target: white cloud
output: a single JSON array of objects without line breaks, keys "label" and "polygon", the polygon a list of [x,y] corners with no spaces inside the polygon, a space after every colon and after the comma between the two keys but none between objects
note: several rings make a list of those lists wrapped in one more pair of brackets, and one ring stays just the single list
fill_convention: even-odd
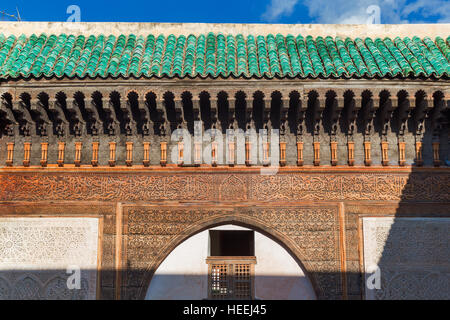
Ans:
[{"label": "white cloud", "polygon": [[450,1],[446,0],[416,0],[412,1],[400,0],[355,0],[351,1],[345,0],[303,0],[303,4],[308,8],[309,15],[315,23],[326,23],[355,24],[366,23],[371,14],[367,13],[367,8],[374,5],[380,7],[381,23],[389,23],[391,24],[400,23],[421,22],[416,19],[411,19],[410,14],[420,15],[424,18],[431,16],[436,16],[439,22],[450,22]]},{"label": "white cloud", "polygon": [[263,19],[267,21],[271,22],[275,21],[282,16],[287,16],[291,15],[293,11],[295,6],[299,1],[300,0],[271,0],[271,2],[267,7],[266,11],[263,13],[262,18]]}]

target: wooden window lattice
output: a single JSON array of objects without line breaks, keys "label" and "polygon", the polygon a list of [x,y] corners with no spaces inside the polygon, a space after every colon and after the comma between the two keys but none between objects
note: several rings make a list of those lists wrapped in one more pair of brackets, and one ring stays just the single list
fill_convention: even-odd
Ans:
[{"label": "wooden window lattice", "polygon": [[208,295],[209,299],[218,300],[250,300],[254,298],[254,280],[254,265],[256,262],[256,257],[232,257],[228,258],[220,257],[211,257],[206,260],[209,265],[209,290]]}]

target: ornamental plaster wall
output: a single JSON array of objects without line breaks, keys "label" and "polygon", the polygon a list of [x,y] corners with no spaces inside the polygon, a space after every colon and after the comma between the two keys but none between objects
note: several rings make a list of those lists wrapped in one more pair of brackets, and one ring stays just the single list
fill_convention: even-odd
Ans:
[{"label": "ornamental plaster wall", "polygon": [[[201,300],[207,298],[208,280],[207,276],[208,268],[206,261],[208,255],[209,229],[191,237],[176,248],[164,261],[155,272],[146,295],[146,300],[181,300],[188,299]],[[260,233],[255,231],[255,253],[257,260],[255,267],[255,298],[266,300],[309,300],[316,299],[314,291],[304,272],[287,251],[274,241]],[[209,230],[250,230],[242,227],[230,225],[225,225]]]},{"label": "ornamental plaster wall", "polygon": [[[0,218],[0,300],[18,299],[23,300],[45,299],[56,300],[91,300],[96,299],[98,253],[99,219],[93,218],[22,218],[10,217],[8,218]],[[67,280],[74,272],[67,273],[68,269],[80,268],[80,289],[68,289]]]},{"label": "ornamental plaster wall", "polygon": [[[366,282],[379,269],[380,288],[366,289],[365,295],[366,299],[376,300],[421,299],[450,299],[450,263],[449,259],[450,253],[450,218],[404,218],[381,217],[377,218],[363,218],[364,242],[364,265]],[[375,284],[374,280],[370,282]]]}]

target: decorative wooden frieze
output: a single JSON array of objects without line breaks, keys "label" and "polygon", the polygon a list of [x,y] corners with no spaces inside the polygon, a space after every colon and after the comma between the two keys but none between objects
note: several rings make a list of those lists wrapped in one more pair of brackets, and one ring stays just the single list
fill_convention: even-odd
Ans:
[{"label": "decorative wooden frieze", "polygon": [[199,166],[201,165],[202,161],[202,143],[200,142],[195,142],[194,145],[194,165]]},{"label": "decorative wooden frieze", "polygon": [[42,167],[46,167],[47,166],[48,158],[48,143],[41,143],[41,158],[40,163]]},{"label": "decorative wooden frieze", "polygon": [[109,142],[109,165],[110,167],[114,167],[116,164],[116,142]]},{"label": "decorative wooden frieze", "polygon": [[251,144],[248,138],[246,138],[245,145],[245,162],[246,166],[251,166]]},{"label": "decorative wooden frieze", "polygon": [[372,162],[371,157],[371,142],[369,141],[365,141],[364,144],[364,152],[365,158],[364,162],[366,166],[370,166]]},{"label": "decorative wooden frieze", "polygon": [[31,143],[29,142],[25,142],[24,145],[24,153],[23,166],[28,167],[30,166],[30,162],[31,148]]},{"label": "decorative wooden frieze", "polygon": [[303,142],[297,142],[297,166],[303,166]]},{"label": "decorative wooden frieze", "polygon": [[162,166],[166,166],[167,162],[167,142],[161,142],[160,145],[160,165]]},{"label": "decorative wooden frieze", "polygon": [[286,166],[286,142],[280,142],[280,166]]},{"label": "decorative wooden frieze", "polygon": [[440,143],[438,142],[434,142],[432,143],[433,155],[433,162],[434,166],[439,167],[441,164],[439,153],[440,153]]},{"label": "decorative wooden frieze", "polygon": [[401,166],[405,166],[406,162],[405,146],[405,142],[399,142],[398,146],[399,148],[399,165]]},{"label": "decorative wooden frieze", "polygon": [[99,142],[93,142],[92,145],[92,157],[91,164],[93,167],[97,167],[98,165],[98,156],[99,146]]},{"label": "decorative wooden frieze", "polygon": [[143,156],[143,164],[145,167],[149,167],[150,165],[150,143],[148,142],[144,142],[143,145],[144,149]]},{"label": "decorative wooden frieze", "polygon": [[317,141],[313,143],[314,155],[314,162],[313,160],[314,166],[320,166],[320,142]]},{"label": "decorative wooden frieze", "polygon": [[348,141],[347,145],[348,149],[348,165],[350,166],[354,166],[355,161],[354,154],[354,142],[352,141]]},{"label": "decorative wooden frieze", "polygon": [[126,165],[129,167],[131,167],[133,163],[133,142],[126,142]]},{"label": "decorative wooden frieze", "polygon": [[82,146],[82,142],[75,142],[75,158],[74,162],[76,167],[79,167],[81,164],[81,158]]},{"label": "decorative wooden frieze", "polygon": [[423,150],[423,146],[421,141],[417,141],[415,145],[415,152],[416,150],[415,159],[416,157],[415,162],[417,166],[422,166],[423,164],[423,153],[422,155]]},{"label": "decorative wooden frieze", "polygon": [[336,141],[332,141],[330,145],[331,145],[331,164],[332,166],[336,166],[338,162],[337,149],[337,145],[338,145]]},{"label": "decorative wooden frieze", "polygon": [[64,166],[65,154],[65,142],[58,142],[58,158],[57,163],[59,167],[63,167]]},{"label": "decorative wooden frieze", "polygon": [[7,142],[7,156],[6,165],[10,167],[13,166],[13,162],[14,148],[14,144],[13,142],[9,142],[8,144]]},{"label": "decorative wooden frieze", "polygon": [[383,141],[381,142],[382,154],[382,164],[383,166],[387,166],[389,165],[388,150],[388,143],[387,141]]}]

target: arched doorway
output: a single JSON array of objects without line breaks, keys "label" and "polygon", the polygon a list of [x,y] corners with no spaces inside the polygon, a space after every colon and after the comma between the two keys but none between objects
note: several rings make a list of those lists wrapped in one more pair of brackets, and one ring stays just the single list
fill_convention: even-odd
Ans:
[{"label": "arched doorway", "polygon": [[[164,260],[159,266],[153,276],[147,291],[146,300],[178,300],[191,299],[198,300],[217,297],[211,294],[212,290],[226,292],[221,297],[236,298],[235,294],[238,290],[239,285],[241,297],[244,288],[248,289],[251,299],[284,300],[307,300],[316,299],[316,295],[312,285],[305,272],[298,262],[282,245],[260,232],[251,228],[229,224],[209,228],[193,235],[177,246]],[[221,270],[220,275],[212,265],[218,266],[217,262],[211,262],[212,256],[220,261]],[[251,262],[247,259],[250,255],[256,258]],[[231,278],[239,279],[239,284],[235,283]],[[235,274],[239,270],[244,276]],[[233,238],[239,240],[233,245]],[[249,254],[245,253],[247,247]]]}]

